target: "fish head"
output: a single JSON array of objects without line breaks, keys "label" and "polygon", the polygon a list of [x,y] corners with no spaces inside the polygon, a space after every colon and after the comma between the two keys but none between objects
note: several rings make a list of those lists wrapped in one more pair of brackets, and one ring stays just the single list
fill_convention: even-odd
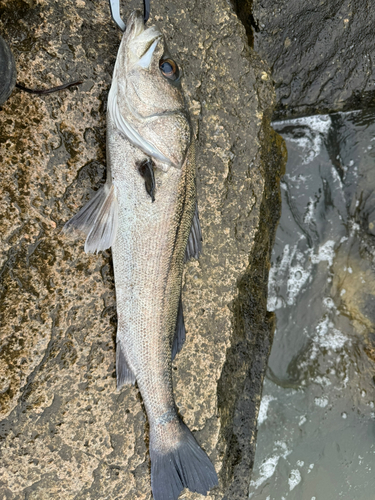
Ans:
[{"label": "fish head", "polygon": [[116,87],[116,112],[122,120],[127,138],[155,160],[156,164],[172,165],[180,168],[185,159],[188,148],[191,142],[191,127],[180,82],[181,73],[176,62],[170,55],[163,34],[154,26],[145,29],[143,15],[138,11],[134,11],[130,17],[119,50],[116,62],[112,87]]}]

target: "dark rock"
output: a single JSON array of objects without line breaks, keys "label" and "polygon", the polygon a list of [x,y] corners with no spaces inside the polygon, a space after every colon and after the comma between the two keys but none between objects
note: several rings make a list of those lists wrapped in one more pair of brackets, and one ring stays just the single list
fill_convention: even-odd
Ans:
[{"label": "dark rock", "polygon": [[10,48],[6,41],[0,36],[0,106],[6,101],[12,92],[16,82],[16,78],[17,74],[16,69],[14,58]]},{"label": "dark rock", "polygon": [[[1,415],[0,429],[1,449],[0,497],[19,499],[151,499],[147,422],[138,390],[129,386],[117,393],[115,378],[115,343],[116,323],[115,294],[110,252],[87,256],[83,251],[83,241],[73,242],[59,234],[63,225],[104,181],[106,100],[121,34],[111,20],[108,3],[85,0],[50,2],[46,0],[0,0],[0,30],[11,40],[22,83],[29,87],[55,86],[80,77],[87,83],[80,87],[45,96],[33,96],[15,91],[0,111],[0,154],[2,163],[0,222],[1,314],[2,318],[0,371]],[[187,340],[174,365],[174,388],[177,405],[183,417],[213,461],[220,477],[220,486],[209,494],[208,499],[247,498],[255,446],[257,414],[273,329],[273,316],[266,312],[267,283],[270,253],[280,209],[278,181],[285,158],[282,140],[270,128],[274,94],[268,68],[248,46],[244,28],[225,0],[206,2],[185,1],[182,9],[172,0],[154,3],[150,23],[157,22],[166,35],[171,51],[184,68],[184,86],[197,139],[197,174],[198,200],[203,237],[203,251],[199,261],[188,262],[184,278],[183,298]],[[126,15],[140,4],[134,0],[126,4]],[[185,493],[187,499],[199,498],[195,493]]]},{"label": "dark rock", "polygon": [[300,115],[364,108],[375,105],[375,47],[374,43],[375,3],[358,0],[347,2],[340,0],[312,0],[308,2],[302,2],[298,0],[281,0],[277,2],[273,0],[247,0],[244,5],[252,4],[254,39],[254,49],[270,64],[276,85],[277,101],[277,111],[275,116],[279,118]]}]

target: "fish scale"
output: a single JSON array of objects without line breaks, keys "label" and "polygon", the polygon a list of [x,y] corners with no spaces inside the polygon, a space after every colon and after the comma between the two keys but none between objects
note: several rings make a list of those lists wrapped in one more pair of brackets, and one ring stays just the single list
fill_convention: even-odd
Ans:
[{"label": "fish scale", "polygon": [[[117,387],[137,381],[144,403],[150,426],[151,485],[155,500],[176,500],[185,487],[205,495],[218,481],[214,467],[178,414],[173,394],[171,359],[181,349],[185,336],[181,298],[181,284],[185,258],[198,257],[201,244],[201,235],[196,201],[194,141],[181,87],[177,76],[171,80],[178,68],[174,61],[164,63],[167,51],[164,38],[155,27],[145,29],[142,14],[137,11],[131,15],[117,56],[111,89],[108,98],[107,125],[107,182],[80,212],[65,225],[65,232],[76,229],[86,233],[85,251],[96,252],[111,247],[114,267],[118,323],[116,357]],[[164,66],[168,69],[167,75],[161,73]]]}]

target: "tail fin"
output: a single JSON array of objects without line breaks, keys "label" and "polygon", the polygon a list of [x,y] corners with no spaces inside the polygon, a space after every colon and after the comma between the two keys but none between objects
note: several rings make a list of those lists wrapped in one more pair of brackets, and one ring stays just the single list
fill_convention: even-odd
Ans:
[{"label": "tail fin", "polygon": [[162,453],[150,448],[151,464],[151,483],[154,500],[177,500],[180,493],[185,487],[194,492],[206,495],[209,490],[218,484],[218,479],[214,468],[210,460],[204,451],[200,447],[187,426],[181,422],[182,437],[177,445],[166,453]]}]

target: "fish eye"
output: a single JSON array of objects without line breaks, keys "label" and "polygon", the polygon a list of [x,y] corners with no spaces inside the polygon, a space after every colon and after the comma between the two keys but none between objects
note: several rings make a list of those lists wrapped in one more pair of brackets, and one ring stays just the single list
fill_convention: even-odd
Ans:
[{"label": "fish eye", "polygon": [[159,64],[159,67],[163,75],[163,76],[172,81],[177,81],[180,75],[179,69],[176,63],[176,62],[169,58],[167,59],[162,59]]}]

